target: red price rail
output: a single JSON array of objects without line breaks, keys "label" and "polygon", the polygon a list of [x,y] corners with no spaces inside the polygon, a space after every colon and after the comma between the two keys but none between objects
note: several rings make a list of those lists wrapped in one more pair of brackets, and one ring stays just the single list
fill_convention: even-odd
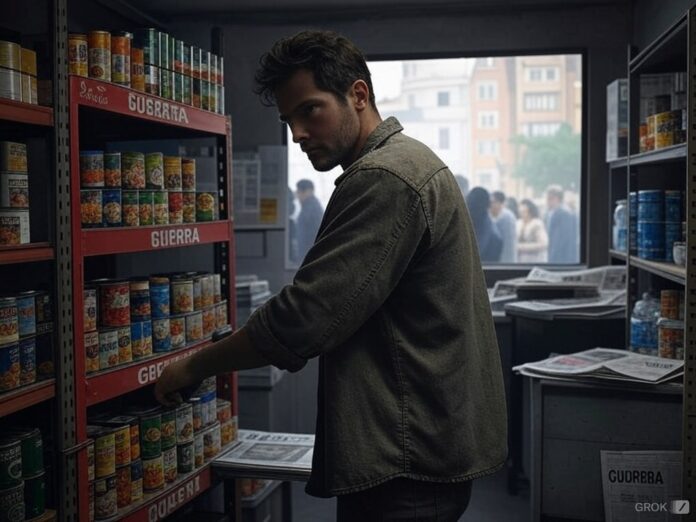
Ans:
[{"label": "red price rail", "polygon": [[17,389],[0,395],[0,416],[5,416],[47,400],[52,399],[55,395],[55,383],[54,379],[50,379]]},{"label": "red price rail", "polygon": [[0,120],[16,122],[20,123],[50,127],[53,127],[53,109],[51,108],[0,98]]},{"label": "red price rail", "polygon": [[33,262],[51,260],[55,258],[54,248],[48,243],[30,243],[32,244],[13,246],[4,246],[0,247],[0,265],[5,264]]}]

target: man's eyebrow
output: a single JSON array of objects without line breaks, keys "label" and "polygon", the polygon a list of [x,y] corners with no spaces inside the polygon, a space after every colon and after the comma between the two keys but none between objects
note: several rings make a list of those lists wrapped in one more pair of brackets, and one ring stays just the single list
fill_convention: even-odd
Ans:
[{"label": "man's eyebrow", "polygon": [[[315,98],[310,98],[300,103],[290,111],[290,114],[294,113],[306,106],[313,103],[317,103],[319,100]],[[288,123],[289,116],[281,114],[279,114],[279,120],[283,123]]]}]

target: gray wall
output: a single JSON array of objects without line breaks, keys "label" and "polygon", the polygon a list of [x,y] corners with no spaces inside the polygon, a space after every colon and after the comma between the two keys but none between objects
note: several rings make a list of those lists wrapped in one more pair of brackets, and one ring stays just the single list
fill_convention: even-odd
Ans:
[{"label": "gray wall", "polygon": [[633,22],[633,37],[632,42],[639,50],[642,49],[656,38],[691,7],[695,4],[694,0],[638,0],[634,3]]}]

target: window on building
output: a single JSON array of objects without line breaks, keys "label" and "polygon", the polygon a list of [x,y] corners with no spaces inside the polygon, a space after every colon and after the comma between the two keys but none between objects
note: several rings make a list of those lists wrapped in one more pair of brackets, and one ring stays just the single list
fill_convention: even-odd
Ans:
[{"label": "window on building", "polygon": [[529,112],[536,111],[555,111],[559,110],[559,93],[524,93],[524,110]]},{"label": "window on building", "polygon": [[477,149],[478,155],[485,156],[497,156],[500,152],[500,142],[497,140],[479,140],[477,143]]},{"label": "window on building", "polygon": [[558,77],[558,68],[556,67],[548,67],[550,68],[546,68],[546,80],[549,81],[557,81]]},{"label": "window on building", "polygon": [[490,69],[495,67],[495,58],[489,57],[485,58],[478,58],[478,67],[483,68]]},{"label": "window on building", "polygon": [[449,128],[445,127],[439,129],[438,138],[438,144],[440,149],[450,149],[450,132]]},{"label": "window on building", "polygon": [[486,82],[480,82],[478,85],[478,100],[496,100],[498,91],[497,87],[497,82],[491,81]]},{"label": "window on building", "polygon": [[526,69],[527,73],[527,80],[531,82],[538,82],[543,80],[543,69],[538,67],[530,67]]},{"label": "window on building", "polygon": [[441,91],[437,93],[437,105],[441,107],[444,106],[449,106],[450,104],[450,93],[447,91]]},{"label": "window on building", "polygon": [[481,129],[494,129],[498,128],[498,119],[499,115],[498,111],[480,111],[478,114],[478,127]]},{"label": "window on building", "polygon": [[534,123],[526,123],[521,126],[521,131],[524,136],[536,137],[541,136],[554,136],[560,129],[562,124],[558,122],[536,122]]}]

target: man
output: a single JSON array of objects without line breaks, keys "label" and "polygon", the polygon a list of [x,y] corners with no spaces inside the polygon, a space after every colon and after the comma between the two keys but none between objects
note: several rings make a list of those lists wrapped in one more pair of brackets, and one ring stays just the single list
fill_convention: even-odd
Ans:
[{"label": "man", "polygon": [[312,181],[307,179],[303,179],[298,181],[296,185],[297,189],[296,194],[301,205],[301,209],[297,219],[297,227],[298,259],[302,260],[313,244],[320,226],[324,211],[321,204],[314,194],[314,185]]},{"label": "man", "polygon": [[500,191],[494,191],[491,196],[491,201],[490,212],[494,222],[497,226],[503,242],[500,258],[500,263],[512,263],[516,262],[517,237],[516,236],[516,219],[514,215],[505,205],[506,197],[504,193]]},{"label": "man", "polygon": [[315,242],[291,284],[263,305],[236,334],[165,369],[154,391],[161,402],[174,403],[173,392],[211,374],[270,364],[293,371],[301,369],[309,358],[319,356],[318,409],[313,467],[306,492],[319,497],[338,496],[337,521],[382,520],[457,521],[469,502],[472,479],[498,471],[506,457],[506,415],[500,361],[485,284],[469,216],[452,173],[426,146],[401,134],[402,127],[394,117],[383,121],[377,110],[370,77],[363,55],[350,41],[332,32],[307,31],[277,42],[262,58],[256,81],[265,100],[276,103],[281,117],[316,170],[327,171],[340,164],[342,169]]},{"label": "man", "polygon": [[549,240],[548,245],[548,263],[579,263],[578,248],[578,225],[576,216],[563,205],[564,190],[558,185],[552,185],[547,188],[546,196],[547,202],[547,209],[546,222]]}]

